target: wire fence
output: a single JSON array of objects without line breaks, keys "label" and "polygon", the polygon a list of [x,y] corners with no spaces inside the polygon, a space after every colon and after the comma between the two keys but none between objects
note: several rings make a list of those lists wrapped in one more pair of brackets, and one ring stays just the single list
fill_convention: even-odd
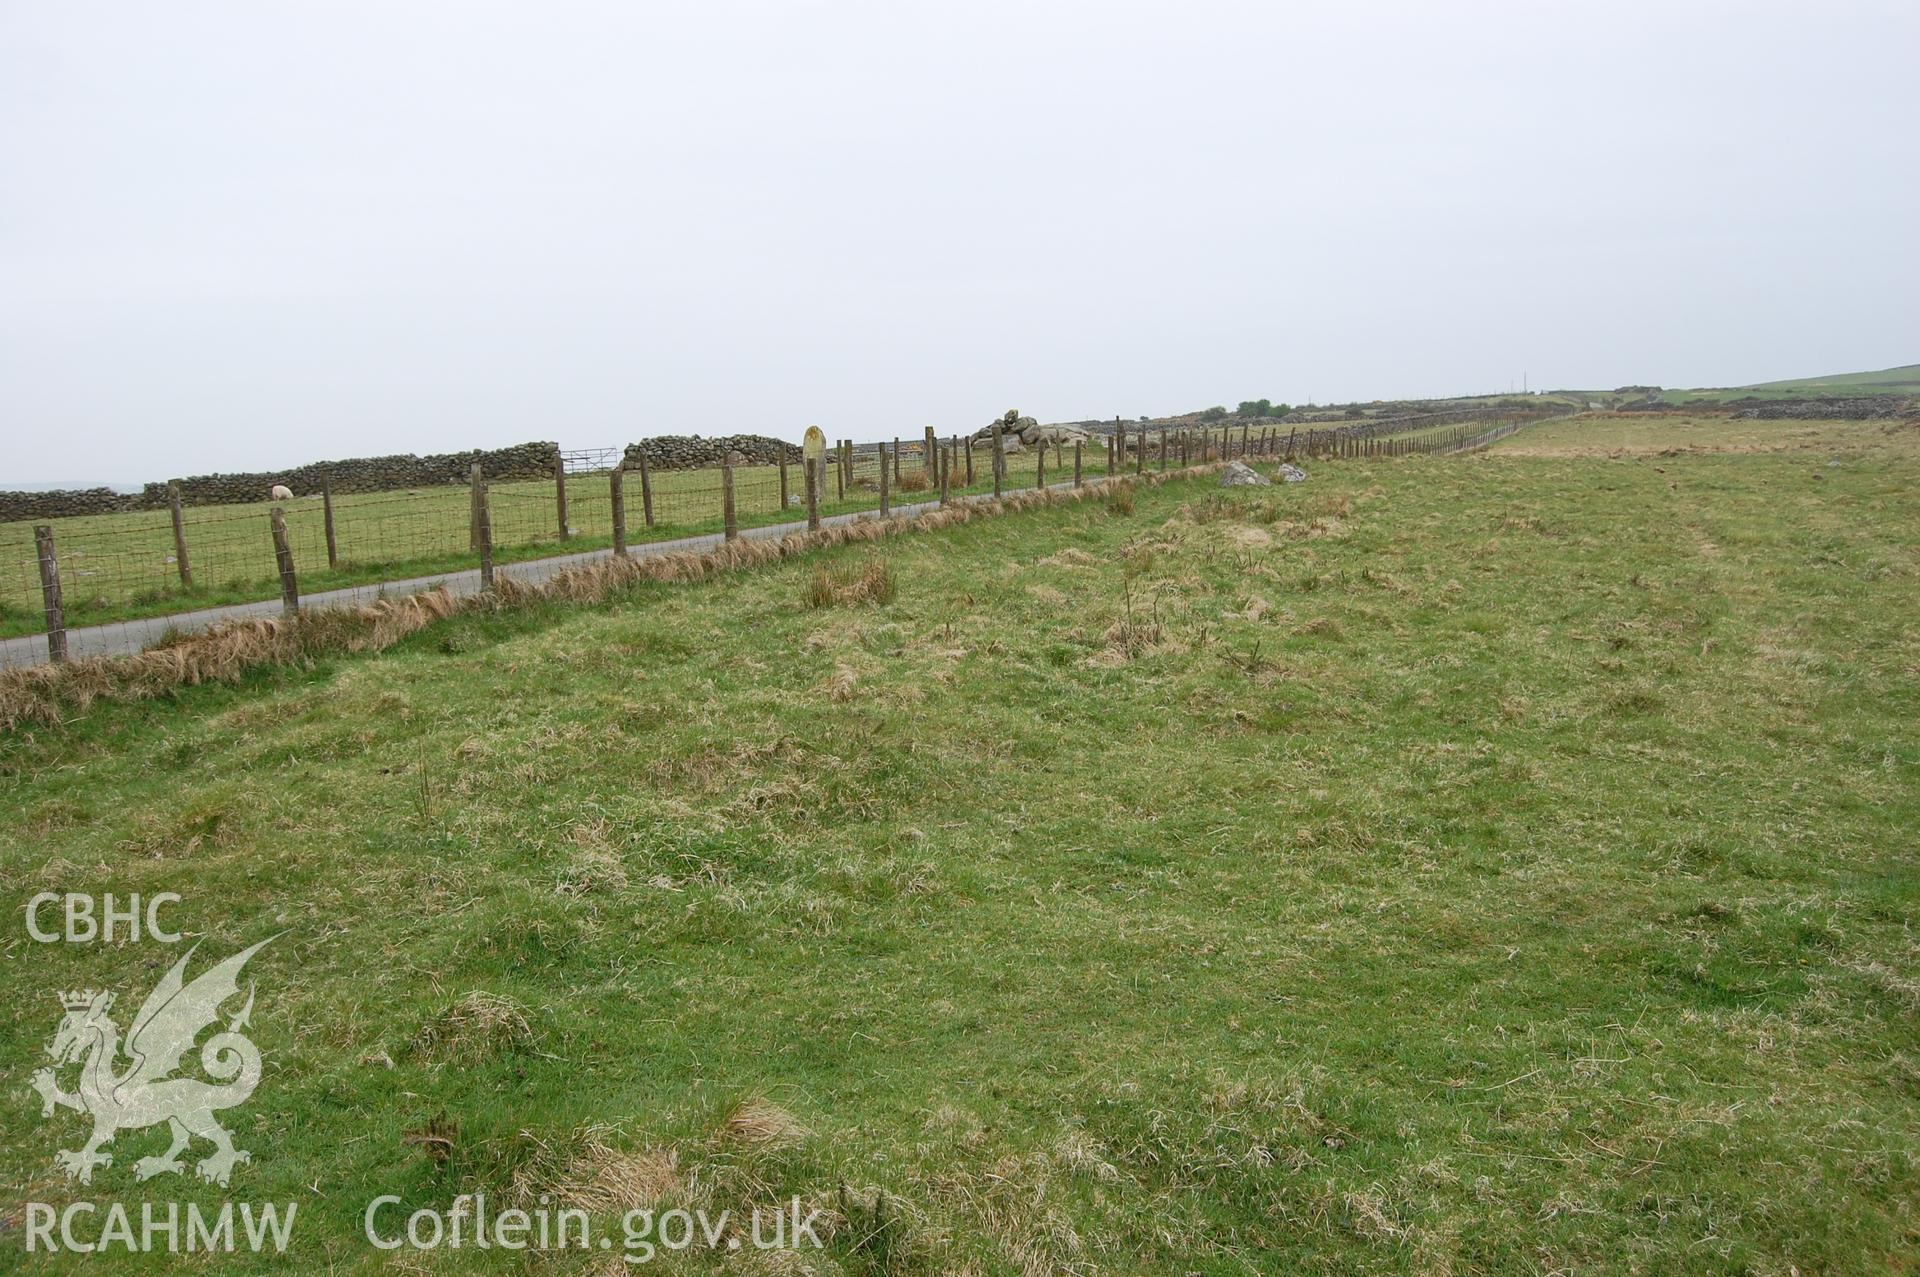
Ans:
[{"label": "wire fence", "polygon": [[[271,614],[294,582],[300,595],[440,576],[500,563],[797,521],[808,516],[804,464],[793,462],[675,470],[565,470],[548,479],[482,482],[483,503],[468,485],[383,493],[321,494],[282,501],[69,517],[40,525],[0,524],[0,643],[0,665],[26,662],[19,639],[47,635],[39,660],[53,645],[49,607],[56,597],[63,631],[110,624],[134,627],[143,642],[160,641],[187,617],[246,604]],[[993,440],[955,437],[859,445],[844,440],[820,457],[812,512],[823,518],[1030,487],[1242,456],[1267,459],[1388,457],[1469,451],[1505,436],[1539,415],[1479,410],[1291,427],[1245,423],[1182,428],[1119,424],[1076,442],[1068,435],[1026,446],[1005,435],[997,466]],[[275,524],[288,556],[283,574]]]}]

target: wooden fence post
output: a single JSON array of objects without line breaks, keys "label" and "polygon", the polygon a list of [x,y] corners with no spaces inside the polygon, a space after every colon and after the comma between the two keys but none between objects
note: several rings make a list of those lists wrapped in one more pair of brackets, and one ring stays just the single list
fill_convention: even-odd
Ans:
[{"label": "wooden fence post", "polygon": [[786,446],[782,444],[780,450],[778,463],[779,477],[779,502],[783,517],[790,505],[789,465],[786,453]]},{"label": "wooden fence post", "polygon": [[738,529],[736,513],[733,468],[731,460],[723,455],[721,469],[723,536],[726,541],[738,539]]},{"label": "wooden fence post", "polygon": [[933,426],[927,424],[924,428],[924,468],[930,482],[936,479],[939,468],[944,461],[939,455],[939,443]]},{"label": "wooden fence post", "polygon": [[646,452],[643,448],[639,454],[639,465],[642,491],[643,511],[643,518],[645,526],[650,529],[655,525],[653,497],[650,480],[650,468]]},{"label": "wooden fence post", "polygon": [[56,664],[66,662],[68,655],[61,584],[51,525],[37,525],[34,529],[37,557],[42,590],[49,660]]},{"label": "wooden fence post", "polygon": [[563,457],[556,453],[553,466],[556,491],[556,504],[559,540],[564,542],[570,539],[571,531],[569,524],[565,466]]},{"label": "wooden fence post", "polygon": [[1046,446],[1043,440],[1037,450],[1035,490],[1042,492],[1045,488],[1045,458]]},{"label": "wooden fence post", "polygon": [[277,504],[270,509],[270,526],[281,587],[284,615],[290,618],[297,617],[299,610],[299,596],[294,561],[289,542],[284,508]]},{"label": "wooden fence post", "polygon": [[942,450],[936,447],[936,464],[940,506],[944,508],[949,503],[951,476],[954,453],[952,446]]},{"label": "wooden fence post", "polygon": [[1144,460],[1147,449],[1147,432],[1145,426],[1140,426],[1138,433],[1138,445],[1135,458],[1135,474],[1144,473]]},{"label": "wooden fence post", "polygon": [[1290,431],[1285,448],[1284,460],[1288,462],[1295,461],[1294,443],[1297,432],[1297,427],[1292,427]]},{"label": "wooden fence post", "polygon": [[617,557],[623,557],[627,554],[624,497],[624,461],[616,462],[610,474],[610,502],[612,529],[612,552]]},{"label": "wooden fence post", "polygon": [[473,538],[479,550],[482,587],[490,592],[494,586],[494,574],[489,503],[486,484],[480,462],[474,462],[470,472],[470,486],[472,497]]},{"label": "wooden fence post", "polygon": [[996,425],[993,429],[993,486],[994,496],[997,500],[1002,496],[1003,478],[1005,465],[1004,432]]},{"label": "wooden fence post", "polygon": [[809,532],[819,531],[821,525],[818,507],[820,491],[819,459],[808,457],[804,459],[804,473],[806,497],[807,525]]},{"label": "wooden fence post", "polygon": [[[969,437],[965,444],[964,466],[965,486],[972,487],[975,481],[973,440]],[[952,438],[951,450],[944,461],[950,470],[953,458],[961,448],[961,437],[956,434]]]},{"label": "wooden fence post", "polygon": [[482,479],[480,462],[473,462],[470,467],[469,481],[470,495],[470,551],[479,552],[481,541],[480,531],[482,498],[481,487]]},{"label": "wooden fence post", "polygon": [[1076,489],[1083,486],[1083,441],[1076,440],[1075,444],[1074,459],[1074,472],[1073,485]]},{"label": "wooden fence post", "polygon": [[[178,577],[183,588],[191,591],[193,582],[184,528],[180,484],[176,481],[169,481],[167,486]],[[329,535],[331,528],[331,520],[329,512]]]},{"label": "wooden fence post", "polygon": [[1169,441],[1167,428],[1161,427],[1159,441],[1159,469],[1164,473],[1169,469]]},{"label": "wooden fence post", "polygon": [[337,569],[338,564],[338,551],[331,488],[331,476],[329,472],[322,476],[323,523],[329,570]]},{"label": "wooden fence post", "polygon": [[845,441],[843,440],[835,447],[834,470],[836,481],[836,500],[844,502],[846,486],[846,466]]},{"label": "wooden fence post", "polygon": [[879,486],[879,512],[881,518],[890,517],[890,472],[899,465],[899,442],[897,436],[893,446],[893,454],[890,462],[884,443],[880,445]]}]

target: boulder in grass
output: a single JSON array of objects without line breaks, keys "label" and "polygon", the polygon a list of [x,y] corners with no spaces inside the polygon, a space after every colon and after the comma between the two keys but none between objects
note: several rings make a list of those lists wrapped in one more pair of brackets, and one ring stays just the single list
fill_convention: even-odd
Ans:
[{"label": "boulder in grass", "polygon": [[1280,468],[1278,473],[1285,482],[1290,484],[1306,481],[1307,475],[1305,471],[1290,463],[1285,463]]},{"label": "boulder in grass", "polygon": [[1220,475],[1220,483],[1223,487],[1246,486],[1271,486],[1271,481],[1260,474],[1242,461],[1235,460],[1226,465]]}]

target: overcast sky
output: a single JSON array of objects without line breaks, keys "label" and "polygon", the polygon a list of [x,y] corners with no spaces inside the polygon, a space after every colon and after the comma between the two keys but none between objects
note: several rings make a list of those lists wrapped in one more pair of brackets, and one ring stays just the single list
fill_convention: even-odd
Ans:
[{"label": "overcast sky", "polygon": [[1920,361],[1919,7],[1912,3],[1654,4],[905,3],[535,2],[96,3],[0,0],[0,485],[66,479],[123,482],[391,451],[443,451],[544,437],[587,448],[661,432],[798,434],[809,422],[856,439],[973,428],[1010,406],[1049,419],[1155,414],[1261,397],[1293,402],[1565,386],[1730,384]]}]

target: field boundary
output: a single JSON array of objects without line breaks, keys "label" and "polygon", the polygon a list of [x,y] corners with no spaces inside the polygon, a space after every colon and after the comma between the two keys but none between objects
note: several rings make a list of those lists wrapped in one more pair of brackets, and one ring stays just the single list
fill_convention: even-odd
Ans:
[{"label": "field boundary", "polygon": [[963,525],[974,520],[1105,497],[1117,490],[1211,476],[1225,463],[1210,462],[1195,466],[1029,489],[886,516],[851,515],[832,525],[723,540],[704,550],[684,549],[622,555],[602,551],[567,557],[538,579],[529,574],[496,573],[489,587],[457,595],[443,582],[404,597],[389,595],[360,606],[324,607],[285,616],[247,614],[219,621],[198,633],[143,651],[0,669],[0,731],[33,724],[52,726],[71,721],[100,700],[125,702],[163,695],[183,686],[234,681],[256,669],[338,654],[379,651],[439,620],[478,608],[511,607],[547,601],[601,602],[623,587],[645,581],[692,583],[738,569],[781,561],[831,547]]},{"label": "field boundary", "polygon": [[[308,595],[301,600],[301,614],[368,606],[384,600],[445,588],[454,598],[478,594],[485,588],[480,567],[338,588]],[[151,621],[131,620],[65,630],[68,654],[74,660],[132,656],[151,646]],[[173,637],[202,633],[227,622],[283,616],[283,601],[275,598],[201,609],[163,618]],[[611,547],[522,561],[494,568],[496,580],[536,585],[560,572],[613,558]],[[47,634],[43,633],[0,640],[0,671],[48,663]],[[725,543],[722,532],[628,546],[627,554],[643,558],[679,553],[700,553]],[[805,520],[740,530],[742,538],[778,538],[807,530]],[[822,517],[822,526],[837,526],[878,517],[864,511]],[[909,517],[938,508],[937,501],[900,507],[899,514]]]},{"label": "field boundary", "polygon": [[[442,576],[479,566],[482,556],[471,497],[476,480],[488,488],[490,551],[495,563],[535,560],[625,544],[678,540],[723,530],[790,523],[804,512],[805,462],[725,452],[714,464],[668,464],[682,453],[654,458],[636,443],[623,456],[611,448],[553,454],[547,473],[488,454],[438,485],[393,492],[360,491],[357,483],[310,476],[275,500],[260,486],[249,503],[200,504],[185,484],[166,485],[148,509],[89,512],[0,524],[0,639],[131,621],[148,621],[151,641],[166,636],[166,618],[272,599],[281,593],[284,578],[273,514],[283,515],[285,547],[303,593],[314,594],[405,579]],[[989,439],[957,437],[829,444],[816,460],[814,494],[821,516],[889,509],[890,503],[1027,488],[1074,472],[1089,478],[1235,457],[1373,457],[1433,451],[1443,436],[1462,436],[1500,416],[1481,409],[1287,426],[1272,421],[1191,428],[1117,423],[1102,435],[1055,434],[995,451]],[[54,584],[58,584],[59,626],[49,619]]]}]

